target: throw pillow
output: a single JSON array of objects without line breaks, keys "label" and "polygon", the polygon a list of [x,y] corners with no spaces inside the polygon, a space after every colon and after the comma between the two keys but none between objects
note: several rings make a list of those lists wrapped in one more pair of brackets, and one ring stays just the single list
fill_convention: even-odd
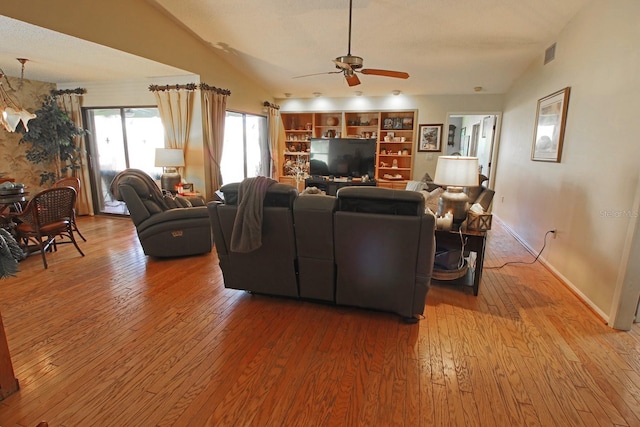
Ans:
[{"label": "throw pillow", "polygon": [[436,214],[438,210],[438,206],[440,195],[444,192],[444,188],[438,187],[430,192],[425,190],[421,191],[425,200],[425,207]]},{"label": "throw pillow", "polygon": [[176,196],[175,199],[176,204],[180,207],[184,208],[191,207],[193,206],[190,201],[186,198],[181,196]]},{"label": "throw pillow", "polygon": [[300,193],[301,197],[303,195],[326,195],[325,191],[323,191],[314,186],[311,186],[306,188]]},{"label": "throw pillow", "polygon": [[174,209],[179,207],[174,199],[171,195],[165,194],[163,197],[163,199],[167,205],[169,209]]}]

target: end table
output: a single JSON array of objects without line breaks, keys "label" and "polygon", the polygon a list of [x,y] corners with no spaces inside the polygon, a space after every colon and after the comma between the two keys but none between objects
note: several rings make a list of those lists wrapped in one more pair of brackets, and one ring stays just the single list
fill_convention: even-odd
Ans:
[{"label": "end table", "polygon": [[435,230],[436,247],[456,248],[460,248],[462,243],[461,238],[466,241],[465,250],[476,253],[475,267],[470,265],[466,275],[458,279],[447,281],[432,279],[436,283],[444,283],[463,284],[461,285],[472,287],[474,296],[478,295],[479,286],[482,275],[484,255],[487,233],[486,231],[478,231],[462,229],[458,231]]}]

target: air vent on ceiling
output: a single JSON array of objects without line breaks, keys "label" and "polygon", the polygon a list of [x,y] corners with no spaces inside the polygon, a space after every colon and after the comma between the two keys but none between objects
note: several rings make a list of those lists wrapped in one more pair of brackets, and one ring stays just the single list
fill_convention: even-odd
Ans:
[{"label": "air vent on ceiling", "polygon": [[545,54],[544,63],[545,65],[552,61],[555,57],[556,43],[553,43],[550,47],[546,49]]}]

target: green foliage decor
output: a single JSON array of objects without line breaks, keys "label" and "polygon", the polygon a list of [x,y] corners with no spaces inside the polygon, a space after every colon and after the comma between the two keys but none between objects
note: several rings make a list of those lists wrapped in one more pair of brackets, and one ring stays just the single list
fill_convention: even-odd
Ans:
[{"label": "green foliage decor", "polygon": [[0,279],[15,275],[18,271],[18,262],[24,258],[25,254],[11,234],[6,230],[0,227]]},{"label": "green foliage decor", "polygon": [[[29,130],[27,131],[21,125],[22,138],[19,143],[28,143],[32,146],[26,150],[26,157],[32,164],[43,165],[46,169],[40,174],[41,178],[40,186],[50,181],[52,184],[63,176],[67,176],[69,170],[79,169],[79,151],[74,142],[74,138],[86,135],[86,130],[78,127],[58,105],[55,96],[48,96],[43,103],[41,109],[35,112],[37,117],[29,122]],[[52,166],[54,170],[46,170]]]}]

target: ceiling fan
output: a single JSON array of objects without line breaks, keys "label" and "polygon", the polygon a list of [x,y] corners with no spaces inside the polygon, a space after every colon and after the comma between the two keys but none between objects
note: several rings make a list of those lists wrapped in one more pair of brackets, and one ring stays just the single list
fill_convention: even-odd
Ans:
[{"label": "ceiling fan", "polygon": [[405,72],[377,69],[369,69],[363,68],[363,58],[358,56],[351,55],[351,37],[352,15],[352,0],[349,0],[349,19],[348,42],[348,51],[347,55],[338,57],[333,60],[335,67],[340,71],[334,71],[322,73],[317,73],[293,77],[298,78],[324,74],[333,74],[342,73],[345,77],[346,81],[349,86],[355,86],[361,83],[356,73],[368,75],[375,75],[405,79],[409,78],[409,74]]}]

